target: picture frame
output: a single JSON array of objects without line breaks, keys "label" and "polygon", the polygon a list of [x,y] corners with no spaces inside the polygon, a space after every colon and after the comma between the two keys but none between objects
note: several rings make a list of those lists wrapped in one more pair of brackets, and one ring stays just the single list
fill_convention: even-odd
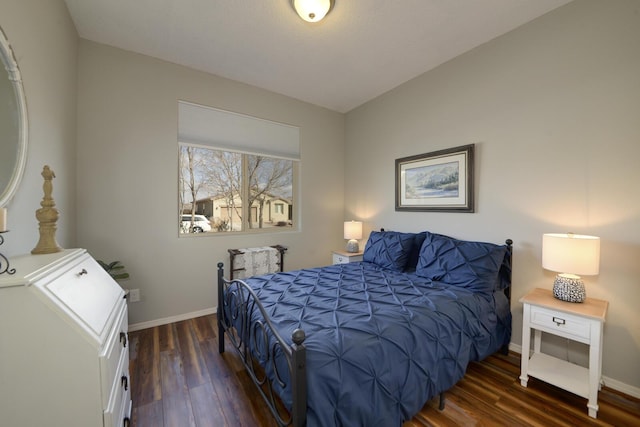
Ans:
[{"label": "picture frame", "polygon": [[395,192],[396,200],[395,211],[425,211],[474,213],[474,152],[475,144],[470,144],[457,147],[401,158],[395,160],[396,179]]}]

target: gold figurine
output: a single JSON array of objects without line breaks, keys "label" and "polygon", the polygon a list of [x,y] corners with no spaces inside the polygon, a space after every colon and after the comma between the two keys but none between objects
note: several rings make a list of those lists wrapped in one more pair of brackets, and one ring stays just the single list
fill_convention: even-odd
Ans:
[{"label": "gold figurine", "polygon": [[41,174],[44,179],[43,187],[44,195],[43,199],[40,203],[42,207],[36,211],[36,217],[39,222],[39,228],[40,238],[38,244],[31,252],[33,254],[45,254],[59,252],[63,250],[56,242],[55,233],[57,228],[56,223],[59,217],[59,213],[55,206],[55,202],[52,197],[53,186],[52,183],[55,174],[48,165],[45,165]]}]

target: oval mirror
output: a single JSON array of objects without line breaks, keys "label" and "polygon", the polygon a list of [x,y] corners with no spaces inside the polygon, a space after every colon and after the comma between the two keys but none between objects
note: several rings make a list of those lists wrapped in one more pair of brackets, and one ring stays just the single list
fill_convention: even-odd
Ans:
[{"label": "oval mirror", "polygon": [[23,174],[26,161],[27,145],[27,134],[28,128],[26,103],[20,73],[13,53],[9,43],[4,33],[0,27],[0,58],[4,67],[0,67],[0,207],[5,206],[15,194]]}]

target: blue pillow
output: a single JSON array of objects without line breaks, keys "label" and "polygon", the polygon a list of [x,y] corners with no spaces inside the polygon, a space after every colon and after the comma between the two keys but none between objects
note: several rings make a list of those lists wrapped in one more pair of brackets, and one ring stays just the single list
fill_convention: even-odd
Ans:
[{"label": "blue pillow", "polygon": [[482,292],[492,292],[499,287],[498,274],[506,253],[506,247],[489,243],[458,240],[447,236],[427,233],[419,257],[416,269],[416,274],[430,279]]},{"label": "blue pillow", "polygon": [[396,271],[403,271],[409,258],[414,240],[414,234],[389,231],[378,232],[372,231],[366,244],[363,256],[363,261],[373,263],[383,268]]}]

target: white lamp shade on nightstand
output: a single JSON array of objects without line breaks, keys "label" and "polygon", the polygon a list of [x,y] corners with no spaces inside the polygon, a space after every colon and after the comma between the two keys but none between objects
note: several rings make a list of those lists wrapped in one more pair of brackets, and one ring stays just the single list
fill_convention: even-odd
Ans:
[{"label": "white lamp shade on nightstand", "polygon": [[586,297],[584,285],[579,275],[597,275],[599,271],[600,247],[600,237],[585,235],[548,233],[543,235],[542,250],[542,267],[559,273],[554,283],[554,296],[559,299],[571,302],[582,302]]},{"label": "white lamp shade on nightstand", "polygon": [[347,252],[354,253],[359,251],[358,241],[357,240],[362,238],[362,221],[344,221],[344,239],[348,239],[349,241],[346,248]]}]

